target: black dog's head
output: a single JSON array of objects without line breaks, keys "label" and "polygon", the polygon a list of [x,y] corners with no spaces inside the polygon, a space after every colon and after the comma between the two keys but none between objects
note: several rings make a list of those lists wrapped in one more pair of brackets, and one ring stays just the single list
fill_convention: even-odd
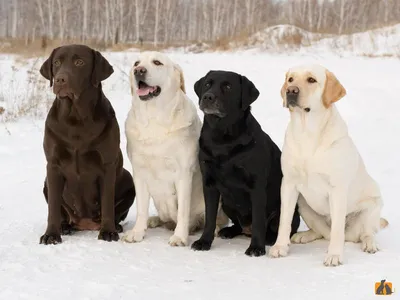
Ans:
[{"label": "black dog's head", "polygon": [[97,88],[103,80],[107,79],[114,71],[113,68],[105,58],[98,52],[84,45],[68,45],[60,47],[54,49],[48,59],[42,64],[40,71],[41,75],[50,81],[50,87],[53,87],[53,91],[57,98],[68,98],[72,100],[79,99],[80,95],[86,90],[92,87]]},{"label": "black dog's head", "polygon": [[244,76],[233,72],[223,71],[210,71],[202,78],[197,81],[194,86],[194,89],[199,98],[199,105],[205,116],[212,115],[220,118],[224,118],[228,116],[233,116],[240,115],[249,108],[252,103],[258,98],[259,92],[253,83]]}]

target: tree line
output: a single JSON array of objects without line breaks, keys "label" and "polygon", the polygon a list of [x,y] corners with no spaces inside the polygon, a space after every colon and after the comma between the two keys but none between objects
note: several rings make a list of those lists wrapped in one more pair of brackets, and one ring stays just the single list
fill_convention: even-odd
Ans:
[{"label": "tree line", "polygon": [[313,32],[340,34],[359,32],[384,26],[400,23],[400,0],[245,0],[0,0],[0,38],[17,39],[24,39],[26,44],[44,37],[48,39],[89,41],[96,41],[109,45],[123,43],[150,43],[154,45],[170,45],[193,42],[212,42],[222,38],[234,38],[238,36],[248,35],[266,27],[281,24],[291,24]]}]

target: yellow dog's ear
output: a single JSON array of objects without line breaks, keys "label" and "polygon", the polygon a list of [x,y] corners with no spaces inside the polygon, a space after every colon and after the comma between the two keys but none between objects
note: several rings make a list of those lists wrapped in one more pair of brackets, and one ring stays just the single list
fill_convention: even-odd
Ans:
[{"label": "yellow dog's ear", "polygon": [[130,88],[132,97],[134,94],[134,87],[133,89],[134,82],[134,78],[133,74],[134,70],[134,66],[133,66],[130,71],[129,74]]},{"label": "yellow dog's ear", "polygon": [[346,95],[346,91],[345,89],[333,73],[327,70],[326,71],[326,78],[324,90],[322,97],[322,99],[323,103],[326,108],[329,108],[331,104],[339,100]]},{"label": "yellow dog's ear", "polygon": [[181,68],[178,64],[174,64],[174,68],[179,75],[180,87],[180,88],[186,95],[185,84],[183,72]]},{"label": "yellow dog's ear", "polygon": [[283,102],[283,107],[287,107],[286,98],[286,92],[288,85],[287,78],[288,80],[288,72],[286,72],[285,76],[285,80],[281,88],[281,95]]}]

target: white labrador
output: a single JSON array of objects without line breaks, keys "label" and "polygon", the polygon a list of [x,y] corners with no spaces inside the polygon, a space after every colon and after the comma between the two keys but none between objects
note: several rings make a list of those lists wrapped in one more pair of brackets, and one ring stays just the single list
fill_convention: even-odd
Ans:
[{"label": "white labrador", "polygon": [[[128,242],[141,242],[148,227],[165,226],[170,229],[175,229],[173,234],[169,240],[169,244],[173,246],[188,246],[188,234],[204,226],[205,205],[204,200],[201,174],[198,161],[199,139],[202,124],[194,104],[185,94],[184,78],[180,67],[160,52],[142,52],[132,68],[130,75],[131,92],[133,97],[132,106],[126,121],[127,153],[132,165],[134,182],[136,191],[137,217],[134,227],[123,239]],[[149,218],[149,204],[151,196],[158,212],[158,216]],[[220,210],[221,220],[220,225],[226,224],[227,220]]]},{"label": "white labrador", "polygon": [[293,235],[291,241],[295,243],[306,243],[323,238],[330,240],[327,256],[324,261],[325,266],[337,266],[343,262],[344,241],[361,242],[362,251],[374,254],[378,249],[375,239],[375,234],[379,229],[387,226],[388,222],[380,216],[383,204],[379,187],[367,172],[363,160],[348,133],[347,127],[340,115],[334,103],[346,95],[346,90],[331,72],[319,65],[296,66],[288,71],[281,92],[284,104],[290,111],[290,120],[286,133],[282,153],[282,167],[284,176],[281,188],[282,197],[280,227],[276,244],[270,249],[269,256],[274,257],[286,256],[289,251],[291,222],[296,203],[299,205],[299,212],[310,230]]}]

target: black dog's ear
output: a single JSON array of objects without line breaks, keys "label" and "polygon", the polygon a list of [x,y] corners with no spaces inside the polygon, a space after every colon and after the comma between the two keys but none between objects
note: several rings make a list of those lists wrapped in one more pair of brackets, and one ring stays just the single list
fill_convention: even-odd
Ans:
[{"label": "black dog's ear", "polygon": [[200,97],[201,89],[203,85],[204,81],[206,77],[205,75],[204,77],[200,78],[194,85],[194,90],[198,97]]},{"label": "black dog's ear", "polygon": [[53,83],[53,78],[52,65],[52,61],[55,53],[58,48],[59,50],[59,47],[54,49],[53,50],[49,57],[42,65],[40,69],[40,74],[45,78],[50,81],[50,87],[52,87]]},{"label": "black dog's ear", "polygon": [[243,111],[250,107],[251,104],[258,98],[259,94],[260,94],[258,90],[255,86],[254,83],[244,76],[241,76],[242,91],[241,100],[241,107]]},{"label": "black dog's ear", "polygon": [[211,72],[210,70],[205,76],[201,78],[194,84],[194,88],[195,92],[200,99],[202,87],[204,83],[204,81],[206,78]]},{"label": "black dog's ear", "polygon": [[92,78],[91,80],[94,87],[98,87],[101,82],[102,81],[106,79],[114,72],[113,68],[109,63],[102,55],[100,52],[93,50],[94,59],[93,61],[93,65]]}]

